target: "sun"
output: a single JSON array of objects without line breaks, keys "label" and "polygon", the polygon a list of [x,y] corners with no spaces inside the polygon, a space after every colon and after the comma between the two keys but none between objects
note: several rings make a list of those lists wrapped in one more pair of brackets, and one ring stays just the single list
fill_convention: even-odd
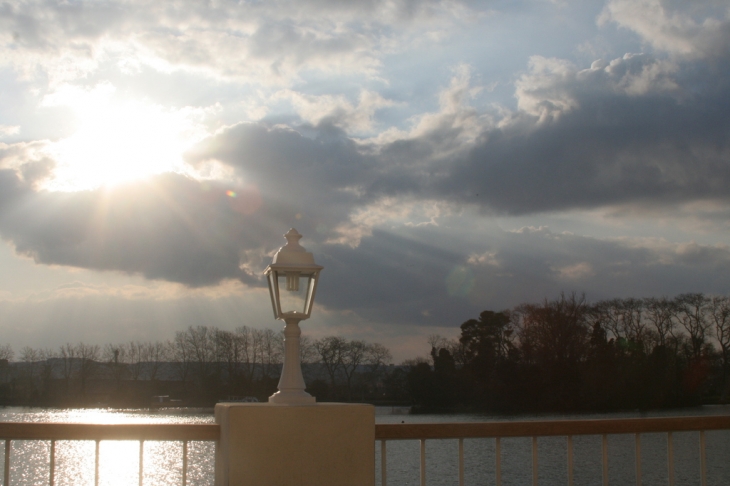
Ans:
[{"label": "sun", "polygon": [[50,150],[57,163],[53,179],[47,183],[50,190],[76,191],[114,185],[170,171],[183,172],[187,170],[181,154],[206,135],[204,128],[195,118],[200,118],[200,112],[192,109],[166,109],[158,105],[132,99],[124,99],[116,95],[113,86],[106,84],[89,91],[70,88],[57,92],[46,104],[66,105],[73,110],[77,123],[77,128],[73,134],[54,143]]}]

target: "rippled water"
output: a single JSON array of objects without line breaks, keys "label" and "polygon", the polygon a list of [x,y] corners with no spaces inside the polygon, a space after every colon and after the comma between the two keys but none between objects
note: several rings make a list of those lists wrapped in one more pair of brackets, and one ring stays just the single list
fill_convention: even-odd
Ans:
[{"label": "rippled water", "polygon": [[[629,418],[673,416],[730,415],[730,406],[710,406],[683,410],[660,411],[649,413],[617,413],[605,414],[508,416],[486,415],[423,415],[407,416],[385,415],[376,418],[379,423],[419,423],[544,420]],[[532,438],[502,438],[501,443],[501,462],[502,482],[503,486],[522,486],[532,484]],[[389,485],[406,486],[420,484],[420,441],[387,441],[387,476]],[[429,485],[458,486],[458,440],[426,440],[426,478]],[[495,485],[495,439],[464,439],[465,484],[470,485]],[[602,436],[575,436],[573,440],[574,460],[574,482],[575,486],[602,485]],[[538,438],[538,480],[540,485],[567,485],[567,439],[563,437]],[[608,435],[609,484],[613,486],[637,484],[635,474],[635,434]],[[674,432],[673,437],[675,476],[675,485],[700,485],[699,432]],[[641,434],[642,465],[642,485],[649,486],[668,484],[667,449],[666,434]],[[709,486],[730,486],[730,431],[707,431],[706,438],[707,477]],[[376,445],[376,485],[380,485],[380,441]]]},{"label": "rippled water", "polygon": [[[109,410],[103,409],[59,410],[0,408],[0,421],[88,423],[214,423],[211,410]],[[461,415],[392,415],[383,408],[375,418],[378,423],[415,423],[608,418],[661,416],[730,415],[730,407],[705,407],[697,409],[646,414],[630,413],[570,416],[564,415],[519,416]],[[135,441],[100,441],[100,485],[138,485],[139,443]],[[95,443],[91,441],[56,441],[56,485],[93,485]],[[11,486],[48,484],[50,445],[49,441],[12,441]],[[144,486],[181,484],[182,446],[181,442],[163,442],[145,441],[144,446]],[[387,447],[388,484],[398,486],[419,485],[419,441],[389,441]],[[426,443],[428,485],[458,485],[458,440],[431,440]],[[502,440],[502,479],[505,486],[531,484],[531,438],[508,438]],[[495,471],[495,441],[491,439],[465,439],[466,485],[494,485]],[[538,440],[539,485],[567,484],[567,457],[566,438],[547,438]],[[601,485],[601,436],[575,436],[574,441],[575,485]],[[642,483],[648,486],[668,484],[666,434],[643,434],[642,439]],[[698,433],[683,432],[674,434],[675,473],[677,485],[700,485]],[[609,476],[611,485],[635,484],[634,439],[633,435],[609,435]],[[730,432],[707,432],[708,485],[730,486]],[[213,485],[214,446],[211,442],[190,442],[188,452],[188,485]],[[380,442],[376,446],[376,484],[380,484]]]},{"label": "rippled water", "polygon": [[[212,412],[195,409],[177,410],[171,409],[152,412],[145,410],[79,409],[59,410],[16,408],[0,409],[0,421],[13,422],[97,423],[112,424],[139,423],[214,423]],[[99,485],[104,486],[138,485],[139,457],[139,441],[101,441],[99,451]],[[55,452],[55,484],[61,486],[93,485],[95,468],[95,441],[56,441]],[[50,441],[12,441],[11,452],[11,486],[32,486],[49,483]],[[144,486],[164,486],[182,483],[182,442],[144,441]],[[214,447],[213,442],[189,442],[188,447],[188,485],[213,485]],[[0,460],[0,470],[4,466]]]}]

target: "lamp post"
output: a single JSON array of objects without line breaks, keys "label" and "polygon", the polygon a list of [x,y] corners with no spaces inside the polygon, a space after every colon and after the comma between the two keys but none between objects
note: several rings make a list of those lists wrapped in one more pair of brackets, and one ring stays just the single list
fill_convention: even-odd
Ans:
[{"label": "lamp post", "polygon": [[270,403],[285,404],[302,404],[315,403],[316,399],[306,392],[300,361],[300,334],[299,322],[310,317],[320,271],[324,268],[315,264],[312,253],[305,250],[299,243],[302,235],[292,228],[284,235],[288,243],[279,249],[264,272],[267,277],[275,319],[285,321],[284,337],[285,351],[282,373],[278,386],[278,391],[268,398]]}]

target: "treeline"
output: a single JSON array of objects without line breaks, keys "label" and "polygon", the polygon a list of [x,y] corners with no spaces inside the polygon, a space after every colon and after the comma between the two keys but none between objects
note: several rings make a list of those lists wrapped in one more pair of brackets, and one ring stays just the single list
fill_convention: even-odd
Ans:
[{"label": "treeline", "polygon": [[[301,361],[308,389],[319,401],[352,401],[413,405],[420,411],[482,410],[512,412],[527,411],[588,411],[661,408],[729,401],[730,395],[730,298],[693,293],[670,298],[616,299],[589,304],[583,296],[573,294],[537,304],[523,304],[501,312],[486,311],[462,324],[458,340],[431,335],[429,358],[410,360],[400,366],[393,366],[390,350],[380,344],[331,336],[316,340],[301,336]],[[101,405],[128,407],[148,407],[154,395],[168,395],[189,406],[209,406],[219,400],[254,396],[263,401],[277,389],[284,352],[283,335],[279,332],[241,327],[233,331],[198,325],[176,333],[170,341],[117,343],[102,346],[70,342],[56,349],[23,348],[16,354],[9,345],[0,346],[0,405],[72,406]]]},{"label": "treeline", "polygon": [[[222,399],[253,396],[263,400],[276,391],[284,355],[283,334],[270,329],[262,330],[241,326],[233,332],[207,326],[196,326],[176,333],[173,339],[165,342],[143,342],[137,341],[101,346],[82,343],[65,344],[56,350],[24,347],[19,353],[17,362],[10,346],[0,346],[0,404],[56,406],[74,406],[96,404],[115,406],[149,406],[154,395],[166,395],[182,400],[185,405],[208,406]],[[312,340],[302,335],[301,356],[305,378],[319,400],[382,399],[383,375],[392,360],[390,351],[382,345],[335,337]]]},{"label": "treeline", "polygon": [[537,304],[524,304],[502,312],[485,311],[462,324],[459,340],[447,340],[439,336],[430,337],[431,351],[429,359],[412,361],[408,379],[409,391],[417,407],[425,411],[464,409],[504,411],[588,411],[674,407],[695,405],[704,402],[727,402],[730,389],[730,298],[691,293],[672,298],[616,299],[589,304],[584,297],[573,294]]}]

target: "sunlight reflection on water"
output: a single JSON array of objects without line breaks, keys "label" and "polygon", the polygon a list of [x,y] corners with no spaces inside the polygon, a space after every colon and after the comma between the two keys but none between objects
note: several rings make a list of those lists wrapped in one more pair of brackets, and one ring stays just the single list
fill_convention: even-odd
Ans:
[{"label": "sunlight reflection on water", "polygon": [[[182,424],[215,422],[210,411],[190,409],[152,411],[144,410],[78,409],[61,409],[57,410],[18,408],[0,409],[0,421],[19,422],[129,424],[136,423],[171,423]],[[139,462],[139,441],[99,441],[99,486],[125,486],[138,484]],[[61,486],[93,485],[95,469],[95,441],[62,441],[58,440],[55,449],[55,484]],[[182,483],[182,441],[145,441],[143,453],[144,486],[164,486]],[[32,486],[49,483],[50,441],[12,441],[11,452],[11,485],[16,486]],[[214,473],[214,443],[197,441],[188,443],[188,461],[187,484],[192,485],[212,485]],[[0,470],[4,467],[0,460]]]}]

